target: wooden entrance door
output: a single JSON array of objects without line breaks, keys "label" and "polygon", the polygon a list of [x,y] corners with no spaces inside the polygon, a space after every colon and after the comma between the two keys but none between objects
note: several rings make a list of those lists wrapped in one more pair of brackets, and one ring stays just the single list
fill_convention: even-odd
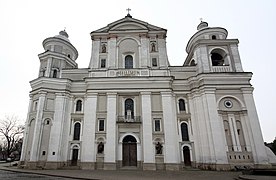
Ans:
[{"label": "wooden entrance door", "polygon": [[71,164],[73,166],[77,166],[78,156],[78,149],[73,149],[72,153],[72,157]]},{"label": "wooden entrance door", "polygon": [[183,149],[184,162],[185,166],[191,166],[190,151],[189,147],[188,146],[184,146]]},{"label": "wooden entrance door", "polygon": [[136,139],[132,136],[126,136],[123,141],[123,166],[137,166],[137,146]]}]

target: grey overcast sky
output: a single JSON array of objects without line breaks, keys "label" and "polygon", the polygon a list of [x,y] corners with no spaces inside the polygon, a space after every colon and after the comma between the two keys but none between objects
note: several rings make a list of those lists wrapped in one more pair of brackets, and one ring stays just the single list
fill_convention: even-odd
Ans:
[{"label": "grey overcast sky", "polygon": [[270,0],[196,0],[191,1],[185,0],[104,0],[100,1],[92,0],[49,0],[45,1],[39,0],[0,0],[0,86],[0,119],[8,115],[17,115],[22,121],[26,120],[28,108],[30,86],[29,81],[37,78],[39,69],[39,60],[37,55],[43,52],[42,41],[46,38],[56,35],[66,27],[71,43],[77,48],[79,55],[77,62],[80,68],[88,68],[91,52],[91,41],[89,33],[123,17],[127,14],[126,9],[131,8],[130,14],[135,18],[163,28],[167,29],[167,48],[170,65],[182,65],[187,55],[185,49],[188,40],[195,33],[200,18],[209,23],[209,27],[225,27],[228,31],[228,38],[238,38],[240,42],[239,49],[244,71],[253,72],[253,77],[251,82],[255,89],[254,93],[255,101],[263,134],[264,140],[268,142],[273,141],[276,135],[276,120],[274,103],[276,102],[276,84],[275,80],[276,52],[275,44],[276,40],[276,0]]}]

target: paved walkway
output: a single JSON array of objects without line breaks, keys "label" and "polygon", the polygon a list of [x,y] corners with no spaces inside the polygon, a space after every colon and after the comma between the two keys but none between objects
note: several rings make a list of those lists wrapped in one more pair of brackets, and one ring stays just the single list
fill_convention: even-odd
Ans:
[{"label": "paved walkway", "polygon": [[254,180],[252,179],[261,180],[275,180],[276,177],[266,176],[261,176],[241,175],[241,172],[223,171],[209,171],[195,170],[173,171],[152,171],[130,170],[118,170],[114,171],[102,170],[35,170],[19,169],[16,167],[6,167],[10,165],[5,163],[0,165],[0,169],[2,170],[18,172],[36,174],[68,178],[76,179],[105,180],[142,180],[140,179],[149,180],[156,180],[154,179],[162,180],[166,180],[170,179],[175,180],[208,180],[224,180],[243,179],[247,179]]}]

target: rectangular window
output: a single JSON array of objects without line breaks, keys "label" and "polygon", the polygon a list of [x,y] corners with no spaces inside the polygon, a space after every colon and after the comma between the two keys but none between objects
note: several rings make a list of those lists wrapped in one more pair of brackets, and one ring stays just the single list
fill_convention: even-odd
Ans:
[{"label": "rectangular window", "polygon": [[157,58],[152,58],[152,65],[153,67],[157,67]]},{"label": "rectangular window", "polygon": [[99,119],[98,124],[98,131],[104,131],[104,119]]},{"label": "rectangular window", "polygon": [[106,59],[101,59],[101,68],[105,68],[106,66]]},{"label": "rectangular window", "polygon": [[161,123],[160,119],[155,119],[154,122],[154,131],[156,132],[160,132],[161,130]]}]

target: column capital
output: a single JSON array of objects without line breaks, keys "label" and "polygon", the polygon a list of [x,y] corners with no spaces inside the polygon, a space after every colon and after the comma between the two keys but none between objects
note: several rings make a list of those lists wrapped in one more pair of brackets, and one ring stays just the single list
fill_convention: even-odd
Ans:
[{"label": "column capital", "polygon": [[151,95],[151,92],[144,91],[139,93],[142,95]]},{"label": "column capital", "polygon": [[109,96],[116,96],[118,94],[115,92],[107,92],[106,95]]}]

